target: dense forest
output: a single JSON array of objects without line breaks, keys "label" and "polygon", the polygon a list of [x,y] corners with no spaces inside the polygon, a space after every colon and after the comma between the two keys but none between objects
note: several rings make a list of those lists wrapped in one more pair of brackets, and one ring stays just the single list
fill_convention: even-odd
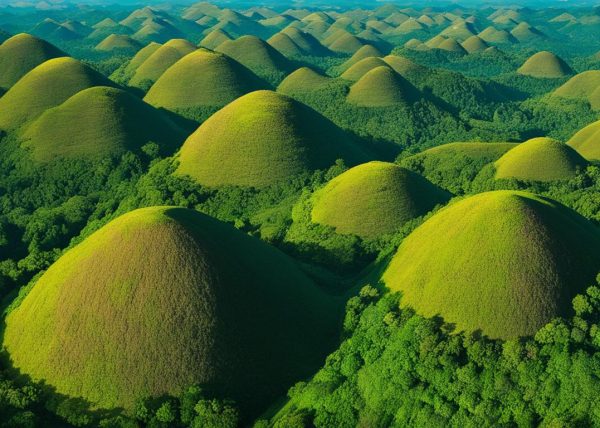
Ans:
[{"label": "dense forest", "polygon": [[2,309],[0,364],[0,427],[360,427],[599,426],[600,358],[600,6],[491,7],[476,5],[407,6],[397,3],[352,5],[210,4],[115,5],[35,1],[0,4],[0,305]]}]

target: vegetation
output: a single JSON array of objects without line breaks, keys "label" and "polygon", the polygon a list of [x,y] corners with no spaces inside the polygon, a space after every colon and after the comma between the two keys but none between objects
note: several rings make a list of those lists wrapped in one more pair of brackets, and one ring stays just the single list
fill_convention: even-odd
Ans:
[{"label": "vegetation", "polygon": [[558,78],[563,77],[572,73],[571,68],[560,58],[551,52],[543,51],[537,53],[529,58],[517,71],[517,73],[538,78]]}]

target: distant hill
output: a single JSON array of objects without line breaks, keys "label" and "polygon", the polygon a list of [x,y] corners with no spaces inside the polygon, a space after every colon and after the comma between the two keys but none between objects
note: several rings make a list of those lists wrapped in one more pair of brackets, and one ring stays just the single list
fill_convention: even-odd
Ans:
[{"label": "distant hill", "polygon": [[535,54],[528,59],[517,71],[518,74],[539,78],[558,78],[566,76],[573,73],[573,72],[569,65],[563,60],[551,52],[543,51]]},{"label": "distant hill", "polygon": [[588,160],[592,161],[600,161],[600,144],[598,144],[600,136],[600,120],[585,127],[576,133],[567,143],[570,146],[576,149],[578,153],[579,153]]}]

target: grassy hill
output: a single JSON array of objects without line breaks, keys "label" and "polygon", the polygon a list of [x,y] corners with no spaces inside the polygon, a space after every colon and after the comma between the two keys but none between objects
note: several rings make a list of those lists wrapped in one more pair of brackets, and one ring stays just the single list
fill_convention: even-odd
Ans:
[{"label": "grassy hill", "polygon": [[158,143],[162,155],[172,154],[183,141],[185,136],[164,114],[153,108],[136,97],[122,90],[108,87],[96,86],[77,93],[60,105],[44,112],[41,116],[31,123],[23,134],[24,145],[32,151],[33,158],[39,162],[51,161],[56,158],[97,158],[122,155],[127,150],[139,152],[142,146],[149,142]]},{"label": "grassy hill", "polygon": [[298,268],[291,260],[277,250],[210,217],[188,209],[172,207],[152,207],[133,211],[114,220],[62,256],[39,280],[17,308],[7,317],[4,344],[15,366],[23,372],[52,386],[60,393],[84,399],[103,409],[121,407],[131,411],[138,398],[178,394],[190,385],[203,384],[238,401],[244,410],[259,411],[292,383],[310,374],[334,340],[336,308]]},{"label": "grassy hill", "polygon": [[477,35],[473,35],[465,40],[462,44],[463,49],[470,53],[479,52],[484,50],[490,46],[487,43]]},{"label": "grassy hill", "polygon": [[5,90],[10,88],[23,76],[37,66],[49,59],[66,56],[66,54],[52,45],[42,40],[28,34],[22,33],[9,38],[0,45],[0,88]]},{"label": "grassy hill", "polygon": [[49,60],[33,69],[15,84],[0,100],[0,128],[7,130],[14,129],[35,118],[48,109],[57,106],[79,91],[94,86],[115,86],[108,79],[75,59],[68,57],[62,57]]},{"label": "grassy hill", "polygon": [[133,74],[141,64],[142,64],[157,50],[163,45],[155,42],[152,42],[147,45],[138,51],[131,59],[128,63],[125,68],[125,74],[129,76],[133,75]]},{"label": "grassy hill", "polygon": [[360,61],[366,58],[375,57],[384,57],[383,53],[379,49],[369,44],[363,46],[357,51],[346,61],[342,64],[341,69],[345,71]]},{"label": "grassy hill", "polygon": [[578,74],[573,77],[553,92],[553,95],[564,98],[568,98],[588,100],[594,109],[600,109],[600,103],[594,103],[594,92],[600,89],[600,70],[589,70]]},{"label": "grassy hill", "polygon": [[210,32],[200,41],[199,45],[206,48],[213,50],[226,41],[233,40],[231,36],[224,31],[220,29],[215,29]]},{"label": "grassy hill", "polygon": [[145,89],[155,83],[158,79],[169,67],[188,54],[196,50],[196,46],[184,39],[173,39],[164,44],[157,49],[140,65],[139,65],[129,83],[131,86],[138,87]]},{"label": "grassy hill", "polygon": [[107,37],[95,47],[96,50],[108,52],[116,50],[134,52],[138,51],[142,47],[141,43],[127,35],[122,35],[112,34]]},{"label": "grassy hill", "polygon": [[437,205],[446,202],[449,198],[449,194],[434,185],[419,175],[392,163],[374,161],[354,167],[333,179],[322,189],[316,192],[313,198],[312,221],[334,227],[338,233],[353,234],[366,238],[372,238],[397,230],[407,221],[425,214]]},{"label": "grassy hill", "polygon": [[235,185],[251,187],[261,187],[288,179],[302,172],[326,168],[341,158],[351,165],[365,161],[366,157],[339,128],[310,108],[286,96],[270,91],[256,91],[237,99],[213,115],[190,136],[181,149],[178,173],[189,175],[201,184],[212,187],[227,185]]},{"label": "grassy hill", "polygon": [[331,55],[331,52],[324,46],[312,35],[293,27],[287,27],[281,31],[282,34],[286,34],[301,51],[304,55],[315,56]]},{"label": "grassy hill", "polygon": [[600,140],[600,120],[585,127],[576,133],[567,143],[568,145],[572,147],[586,159],[592,161],[600,161],[600,144],[598,143]]},{"label": "grassy hill", "polygon": [[337,37],[329,44],[325,43],[328,47],[328,48],[334,52],[340,53],[353,54],[357,52],[360,48],[364,46],[363,41],[354,35],[345,31],[341,34],[337,35]]},{"label": "grassy hill", "polygon": [[579,153],[567,145],[553,139],[541,137],[532,139],[520,144],[506,153],[495,162],[496,172],[496,178],[513,178],[537,181],[548,181],[566,179],[574,177],[578,169],[585,168],[588,163]]},{"label": "grassy hill", "polygon": [[535,54],[528,59],[517,71],[518,74],[540,78],[558,78],[567,76],[573,72],[569,65],[553,53],[547,51],[543,51]]},{"label": "grassy hill", "polygon": [[279,83],[292,67],[289,61],[279,52],[267,43],[255,36],[244,36],[238,39],[224,42],[215,49],[229,56],[245,66],[259,76],[270,82],[275,82]]},{"label": "grassy hill", "polygon": [[351,87],[347,97],[347,101],[355,105],[365,107],[387,107],[401,105],[407,105],[415,101],[418,96],[418,90],[405,79],[386,65],[374,68],[368,72],[355,83]]},{"label": "grassy hill", "polygon": [[237,98],[247,93],[265,87],[259,78],[246,68],[226,55],[202,49],[200,49],[187,55],[170,67],[156,82],[149,90],[144,100],[155,107],[161,107],[175,111],[185,109],[201,107],[222,107]]},{"label": "grassy hill", "polygon": [[353,81],[357,81],[367,73],[372,70],[381,66],[388,67],[387,63],[381,58],[377,57],[369,57],[359,61],[342,73],[340,77],[347,80]]},{"label": "grassy hill", "polygon": [[277,89],[277,91],[287,95],[302,93],[318,90],[321,87],[331,81],[331,79],[318,73],[310,68],[306,67],[301,67],[286,77],[280,84]]},{"label": "grassy hill", "polygon": [[404,240],[383,276],[386,285],[393,291],[402,291],[402,305],[412,307],[425,316],[441,316],[459,331],[480,331],[489,337],[507,339],[531,335],[555,317],[568,314],[572,311],[571,301],[575,294],[584,290],[594,279],[600,259],[600,235],[597,228],[575,212],[554,201],[528,193],[512,191],[495,191],[476,195],[450,205],[425,222]]}]

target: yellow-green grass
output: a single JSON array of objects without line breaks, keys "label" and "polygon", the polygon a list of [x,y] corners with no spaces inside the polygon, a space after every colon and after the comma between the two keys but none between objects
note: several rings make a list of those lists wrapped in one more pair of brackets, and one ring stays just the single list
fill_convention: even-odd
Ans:
[{"label": "yellow-green grass", "polygon": [[369,44],[362,47],[357,51],[346,61],[342,64],[341,68],[343,71],[347,70],[355,64],[359,62],[364,59],[372,57],[382,57],[383,55],[380,50],[373,46]]},{"label": "yellow-green grass", "polygon": [[417,64],[410,60],[405,57],[397,55],[388,55],[382,59],[395,71],[399,74],[406,77],[417,76],[422,76],[429,71],[427,67]]},{"label": "yellow-green grass", "polygon": [[97,407],[133,409],[136,399],[179,394],[192,384],[209,385],[218,394],[233,398],[246,410],[259,411],[292,383],[310,374],[334,340],[337,305],[317,288],[287,256],[270,246],[210,217],[188,209],[173,207],[153,207],[135,210],[116,219],[66,253],[48,269],[18,306],[7,316],[4,343],[14,366],[31,377],[55,388],[58,393],[87,400]]},{"label": "yellow-green grass", "polygon": [[425,30],[427,27],[423,24],[419,22],[415,19],[411,17],[399,25],[393,32],[399,34],[406,34],[418,31]]},{"label": "yellow-green grass", "polygon": [[441,32],[440,34],[447,37],[458,40],[464,41],[472,36],[476,33],[473,25],[465,21],[461,21],[463,22],[453,23]]},{"label": "yellow-green grass", "polygon": [[338,233],[353,234],[366,238],[372,238],[393,232],[410,220],[425,214],[438,205],[448,201],[450,195],[419,175],[392,163],[374,161],[354,167],[333,179],[322,189],[316,192],[313,198],[312,221],[318,223],[334,227]]},{"label": "yellow-green grass", "polygon": [[13,86],[18,80],[31,70],[49,59],[66,56],[66,54],[57,48],[45,41],[25,33],[21,33],[9,38],[0,45],[0,88],[6,90]]},{"label": "yellow-green grass", "polygon": [[196,47],[191,43],[183,39],[173,39],[164,44],[154,51],[136,70],[129,83],[131,86],[138,87],[145,85],[148,82],[154,83],[167,69],[186,55],[196,50]]},{"label": "yellow-green grass", "polygon": [[162,154],[171,154],[183,141],[186,136],[164,114],[145,103],[138,98],[120,89],[101,86],[96,86],[77,93],[60,105],[46,111],[29,125],[22,135],[24,147],[30,148],[33,159],[38,162],[45,162],[60,158],[97,158],[120,155],[129,150],[139,152],[141,147],[150,141],[159,144]]},{"label": "yellow-green grass", "polygon": [[224,31],[220,29],[215,29],[208,33],[202,40],[199,44],[201,46],[213,50],[223,43],[233,38]]},{"label": "yellow-green grass", "polygon": [[278,92],[288,95],[303,93],[319,90],[324,85],[331,81],[331,79],[318,73],[310,68],[306,67],[301,67],[290,74],[280,83],[277,89]]},{"label": "yellow-green grass", "polygon": [[255,36],[247,35],[235,40],[226,41],[218,46],[216,50],[229,56],[245,66],[259,76],[272,81],[274,76],[284,76],[291,68],[290,62],[280,53],[266,42]]},{"label": "yellow-green grass", "polygon": [[369,57],[361,60],[356,63],[342,73],[340,77],[347,80],[352,81],[357,81],[370,71],[376,68],[381,66],[388,67],[388,65],[382,58],[376,57]]},{"label": "yellow-green grass", "polygon": [[445,51],[464,54],[466,51],[456,40],[452,38],[448,38],[442,42],[437,46],[437,49],[443,50]]},{"label": "yellow-green grass", "polygon": [[404,43],[404,47],[409,49],[418,50],[423,49],[427,49],[430,48],[421,41],[421,40],[414,38],[413,38]]},{"label": "yellow-green grass", "polygon": [[505,30],[499,30],[492,26],[490,26],[483,30],[478,36],[486,42],[491,43],[499,44],[514,43],[518,41],[507,31]]},{"label": "yellow-green grass", "polygon": [[21,78],[0,100],[0,129],[11,130],[19,127],[27,122],[36,118],[46,110],[59,105],[78,92],[93,86],[115,86],[108,79],[75,59],[68,57],[62,57],[49,60],[38,66]]},{"label": "yellow-green grass", "polygon": [[285,33],[280,32],[275,34],[267,40],[267,43],[284,55],[290,57],[295,57],[303,55],[302,49]]},{"label": "yellow-green grass", "polygon": [[364,44],[359,38],[352,34],[344,31],[344,34],[339,35],[331,44],[326,44],[331,51],[339,53],[353,54],[359,50]]},{"label": "yellow-green grass", "polygon": [[565,144],[550,138],[541,137],[532,139],[518,145],[506,153],[495,162],[495,178],[512,178],[536,181],[548,181],[569,179],[575,176],[577,171],[586,167],[588,163],[576,150]]},{"label": "yellow-green grass", "polygon": [[180,153],[180,163],[177,174],[188,175],[201,184],[211,187],[234,185],[250,187],[262,187],[285,180],[307,171],[327,168],[340,158],[351,166],[366,161],[366,157],[338,127],[310,108],[284,95],[269,91],[257,91],[246,95],[229,104],[209,118],[185,142]]},{"label": "yellow-green grass", "polygon": [[315,37],[321,41],[322,38],[329,28],[329,24],[323,21],[314,21],[301,28],[303,31],[307,32]]},{"label": "yellow-green grass", "polygon": [[363,107],[388,107],[402,105],[407,105],[415,101],[418,95],[415,87],[389,67],[386,65],[374,68],[368,72],[355,83],[351,87],[347,97],[347,101],[352,104]]},{"label": "yellow-green grass", "polygon": [[473,196],[450,205],[434,215],[404,240],[383,276],[384,283],[393,291],[403,292],[402,305],[411,307],[424,316],[440,316],[459,331],[479,331],[492,338],[508,339],[533,335],[538,329],[557,316],[565,316],[571,312],[571,299],[591,284],[598,270],[600,261],[600,235],[596,227],[577,213],[552,200],[524,192],[508,191],[494,191]]},{"label": "yellow-green grass", "polygon": [[125,70],[126,75],[132,75],[136,71],[138,67],[142,64],[157,50],[163,45],[155,42],[151,42],[136,53],[129,62],[126,67]]},{"label": "yellow-green grass", "polygon": [[198,49],[184,57],[169,68],[156,82],[150,89],[143,100],[154,106],[174,110],[198,107],[222,107],[240,96],[263,87],[258,77],[249,70],[234,60],[224,54],[203,49]]},{"label": "yellow-green grass", "polygon": [[142,46],[138,41],[134,39],[127,35],[117,34],[111,34],[98,44],[95,48],[96,50],[103,51],[124,50],[135,51],[139,50]]},{"label": "yellow-green grass", "polygon": [[510,32],[512,36],[516,38],[519,42],[530,42],[544,37],[546,36],[534,27],[525,22],[521,22]]},{"label": "yellow-green grass", "polygon": [[592,109],[595,110],[600,110],[600,86],[594,90],[589,97],[588,100]]},{"label": "yellow-green grass", "polygon": [[473,53],[482,51],[488,48],[488,44],[484,41],[478,36],[474,35],[465,40],[462,44],[462,47],[469,53]]},{"label": "yellow-green grass", "polygon": [[437,35],[425,42],[425,46],[432,48],[436,48],[447,39],[447,38],[441,35]]},{"label": "yellow-green grass", "polygon": [[292,41],[300,48],[305,55],[311,55],[316,56],[330,54],[329,50],[318,41],[314,36],[310,34],[300,30],[294,27],[287,27],[281,31],[281,32],[289,36]]},{"label": "yellow-green grass", "polygon": [[559,78],[567,76],[573,72],[569,65],[553,53],[546,51],[541,51],[531,56],[517,71],[518,74],[539,78]]},{"label": "yellow-green grass", "polygon": [[[589,70],[576,75],[554,91],[553,95],[565,98],[582,99],[588,100],[590,104],[594,104],[592,101],[593,97],[592,96],[596,90],[600,89],[600,70]],[[592,105],[593,108],[598,108],[600,105]]]},{"label": "yellow-green grass", "polygon": [[568,145],[572,147],[585,158],[588,160],[600,161],[600,120],[585,127],[576,133],[567,143]]},{"label": "yellow-green grass", "polygon": [[491,161],[497,160],[505,153],[518,145],[517,143],[493,143],[471,142],[455,142],[433,147],[411,157],[419,157],[428,158],[432,160],[438,160],[443,163],[445,159],[458,155],[460,155],[475,160],[483,159]]}]

